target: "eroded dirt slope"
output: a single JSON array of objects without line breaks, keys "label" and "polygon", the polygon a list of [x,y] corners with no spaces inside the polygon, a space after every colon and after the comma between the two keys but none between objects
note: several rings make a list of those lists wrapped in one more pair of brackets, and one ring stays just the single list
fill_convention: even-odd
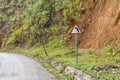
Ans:
[{"label": "eroded dirt slope", "polygon": [[115,47],[116,45],[117,47],[119,43],[120,45],[120,0],[84,0],[83,7],[84,5],[82,13],[82,26],[84,30],[84,33],[83,33],[81,38],[79,47],[82,48],[86,49],[87,48],[96,48],[96,49],[104,47],[105,45],[109,45]]}]

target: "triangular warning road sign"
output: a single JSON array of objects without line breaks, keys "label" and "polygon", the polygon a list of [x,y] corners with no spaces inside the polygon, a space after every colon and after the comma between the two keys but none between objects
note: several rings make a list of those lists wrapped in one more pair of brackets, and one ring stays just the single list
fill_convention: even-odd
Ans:
[{"label": "triangular warning road sign", "polygon": [[73,29],[71,33],[74,34],[78,33],[82,33],[78,25],[76,23],[73,27]]}]

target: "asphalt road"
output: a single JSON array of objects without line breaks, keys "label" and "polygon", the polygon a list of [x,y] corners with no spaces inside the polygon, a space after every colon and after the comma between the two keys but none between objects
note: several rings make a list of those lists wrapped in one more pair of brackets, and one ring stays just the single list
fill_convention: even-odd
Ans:
[{"label": "asphalt road", "polygon": [[32,59],[31,58],[16,54],[10,54],[4,53],[0,53],[0,80],[56,80],[53,76],[53,75],[49,73],[46,69],[41,66],[41,64]]}]

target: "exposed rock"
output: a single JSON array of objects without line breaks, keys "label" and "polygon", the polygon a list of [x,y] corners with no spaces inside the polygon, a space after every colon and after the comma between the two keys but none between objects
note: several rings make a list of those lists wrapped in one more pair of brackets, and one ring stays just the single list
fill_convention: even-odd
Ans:
[{"label": "exposed rock", "polygon": [[[90,76],[82,72],[82,71],[76,69],[75,68],[71,67],[70,66],[66,67],[65,72],[66,74],[69,74],[69,75],[74,75],[74,80],[96,80],[94,79]],[[75,75],[74,74],[75,74]]]},{"label": "exposed rock", "polygon": [[65,73],[68,74],[75,74],[76,73],[76,69],[72,67],[68,66],[65,68]]},{"label": "exposed rock", "polygon": [[[70,75],[74,76],[73,77],[73,80],[97,80],[95,79],[81,71],[69,66],[68,66],[64,69],[63,67],[62,64],[55,62],[57,61],[47,60],[47,62],[51,64],[57,71],[61,71],[63,68],[64,70],[65,74]],[[67,80],[66,78],[65,80]]]},{"label": "exposed rock", "polygon": [[94,79],[90,76],[86,74],[79,70],[77,70],[77,76],[76,74],[74,80],[96,80]]},{"label": "exposed rock", "polygon": [[100,67],[96,67],[96,66],[92,69],[96,72],[98,72],[103,69]]},{"label": "exposed rock", "polygon": [[56,65],[56,69],[59,71],[63,70],[62,69],[62,65],[60,64],[59,63],[57,67]]},{"label": "exposed rock", "polygon": [[56,70],[61,71],[62,69],[62,65],[61,64],[54,61],[51,61],[51,64]]},{"label": "exposed rock", "polygon": [[98,72],[104,70],[109,70],[114,71],[114,69],[119,68],[120,68],[120,67],[119,63],[118,65],[106,65],[102,67],[98,67],[100,66],[96,67],[96,66],[92,69],[96,72]]}]

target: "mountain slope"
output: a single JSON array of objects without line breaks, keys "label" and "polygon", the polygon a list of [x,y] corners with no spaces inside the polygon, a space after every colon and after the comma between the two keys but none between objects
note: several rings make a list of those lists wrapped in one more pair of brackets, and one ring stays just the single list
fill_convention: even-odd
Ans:
[{"label": "mountain slope", "polygon": [[[6,36],[4,40],[3,38],[2,44],[7,45],[11,44],[19,46],[19,44],[30,43],[30,45],[34,45],[37,42],[41,43],[46,43],[57,37],[61,38],[57,41],[62,40],[64,44],[65,42],[68,43],[64,38],[64,41],[62,36],[63,36],[65,32],[69,29],[74,22],[78,22],[82,27],[84,31],[84,32],[81,37],[80,40],[79,48],[93,48],[97,49],[102,48],[107,45],[113,46],[114,47],[119,45],[120,41],[120,21],[119,23],[120,17],[120,0],[110,0],[112,1],[106,0],[77,0],[63,1],[55,0],[51,1],[47,0],[46,1],[42,0],[26,0],[28,1],[22,0],[18,0],[14,1],[14,0],[7,1],[1,0],[0,3],[3,5],[0,5],[0,12],[1,10],[0,17],[0,31],[4,32],[5,31],[7,27],[12,27],[7,31],[5,36]],[[8,26],[10,21],[11,22],[10,26]],[[42,41],[46,39],[46,41],[44,42]],[[71,40],[70,44],[73,41]],[[81,5],[83,5],[82,9]]]},{"label": "mountain slope", "polygon": [[80,44],[80,46],[78,47],[83,48],[101,48],[107,45],[113,46],[114,47],[119,45],[120,43],[120,0],[84,0],[83,7],[84,5],[84,11],[83,9],[84,13],[82,15],[82,25],[84,29],[84,34],[83,32]]}]

